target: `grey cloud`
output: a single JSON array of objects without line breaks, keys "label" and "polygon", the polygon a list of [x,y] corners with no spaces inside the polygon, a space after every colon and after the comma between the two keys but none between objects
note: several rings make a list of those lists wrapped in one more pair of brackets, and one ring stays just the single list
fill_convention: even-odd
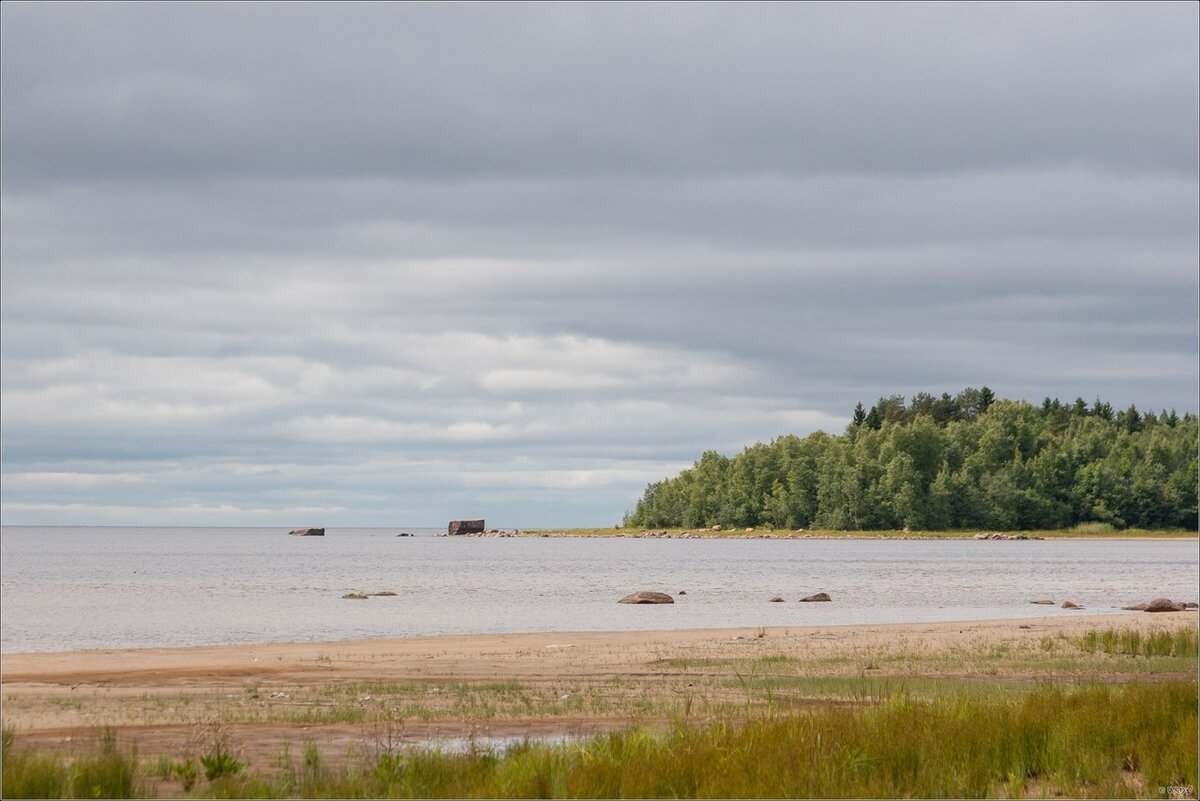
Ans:
[{"label": "grey cloud", "polygon": [[175,181],[200,175],[541,175],[913,172],[1040,165],[1076,161],[1191,173],[1197,161],[1189,129],[1196,116],[1194,58],[1196,9],[1183,5],[901,7],[865,5],[842,10],[810,5],[761,6],[746,12],[730,6],[634,7],[511,6],[499,9],[367,4],[347,7],[248,5],[207,8],[175,3],[136,13],[125,6],[9,9],[5,52],[6,138],[18,155],[7,162],[8,181],[128,178]]},{"label": "grey cloud", "polygon": [[483,503],[513,525],[612,523],[643,487],[712,448],[728,451],[786,432],[839,431],[855,401],[989,383],[1003,397],[1085,397],[1196,409],[1197,227],[1196,5],[591,5],[243,4],[69,5],[3,4],[3,235],[0,239],[5,522],[271,522],[301,508],[347,523],[433,522]]}]

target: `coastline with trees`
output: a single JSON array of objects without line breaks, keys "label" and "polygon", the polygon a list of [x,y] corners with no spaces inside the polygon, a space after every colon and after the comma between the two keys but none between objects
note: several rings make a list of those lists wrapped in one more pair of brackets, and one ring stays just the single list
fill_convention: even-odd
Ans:
[{"label": "coastline with trees", "polygon": [[1041,405],[999,399],[986,387],[965,389],[956,396],[919,393],[907,404],[902,396],[883,397],[867,411],[860,402],[843,434],[784,435],[749,447],[731,458],[710,450],[677,476],[650,484],[624,522],[624,527],[766,527],[782,529],[815,528],[833,530],[1060,530],[1088,524],[1114,529],[1197,529],[1197,417],[1190,413],[1117,410],[1102,400],[1067,403],[1047,397]]}]

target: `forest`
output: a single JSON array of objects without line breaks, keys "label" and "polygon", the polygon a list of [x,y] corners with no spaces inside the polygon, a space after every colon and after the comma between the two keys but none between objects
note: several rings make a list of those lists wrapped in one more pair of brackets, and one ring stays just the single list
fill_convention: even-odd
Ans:
[{"label": "forest", "polygon": [[677,476],[650,484],[624,522],[624,526],[667,527],[752,526],[843,530],[1062,529],[1097,522],[1117,528],[1197,529],[1198,429],[1195,414],[1115,409],[1104,401],[1063,403],[1046,397],[1040,407],[1023,401],[997,399],[987,387],[965,389],[956,396],[919,393],[907,403],[902,395],[882,398],[868,410],[858,404],[843,435],[818,431],[804,438],[788,435],[753,445],[731,458],[710,450]]}]

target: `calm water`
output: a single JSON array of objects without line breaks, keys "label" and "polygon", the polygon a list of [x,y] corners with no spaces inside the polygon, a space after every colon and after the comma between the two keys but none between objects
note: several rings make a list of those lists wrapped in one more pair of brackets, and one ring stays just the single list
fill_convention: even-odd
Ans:
[{"label": "calm water", "polygon": [[[937,541],[444,538],[431,536],[395,537],[399,529],[329,529],[325,538],[289,537],[283,529],[4,527],[0,532],[0,646],[6,652],[282,641],[310,641],[431,634],[913,622],[1079,614],[1027,604],[1032,598],[1070,599],[1096,613],[1162,595],[1196,601],[1199,575],[1196,541],[1018,542]],[[688,593],[669,606],[617,605],[620,596],[640,589]],[[829,592],[834,603],[802,605],[795,600],[818,591]],[[343,593],[393,591],[397,596],[345,601]],[[777,593],[789,602],[767,603]]]}]

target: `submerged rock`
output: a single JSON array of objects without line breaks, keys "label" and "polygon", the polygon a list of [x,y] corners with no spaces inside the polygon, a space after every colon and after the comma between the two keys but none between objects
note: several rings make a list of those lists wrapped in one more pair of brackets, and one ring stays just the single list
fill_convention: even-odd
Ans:
[{"label": "submerged rock", "polygon": [[784,601],[783,597],[776,596],[769,599],[769,602],[774,603],[784,602]]},{"label": "submerged rock", "polygon": [[639,591],[626,596],[617,603],[630,604],[673,604],[674,600],[670,595],[658,592]]},{"label": "submerged rock", "polygon": [[350,592],[342,596],[343,599],[366,599],[369,597],[367,595],[362,593],[356,592]]},{"label": "submerged rock", "polygon": [[827,593],[822,592],[800,599],[801,602],[830,602],[832,599]]},{"label": "submerged rock", "polygon": [[390,591],[381,591],[377,592],[368,593],[367,595],[375,597],[395,597],[397,593]]},{"label": "submerged rock", "polygon": [[1030,601],[1031,604],[1044,605],[1053,605],[1056,603],[1052,600],[1048,599],[1039,599]]},{"label": "submerged rock", "polygon": [[325,536],[325,528],[302,528],[289,531],[289,535],[294,536]]}]

